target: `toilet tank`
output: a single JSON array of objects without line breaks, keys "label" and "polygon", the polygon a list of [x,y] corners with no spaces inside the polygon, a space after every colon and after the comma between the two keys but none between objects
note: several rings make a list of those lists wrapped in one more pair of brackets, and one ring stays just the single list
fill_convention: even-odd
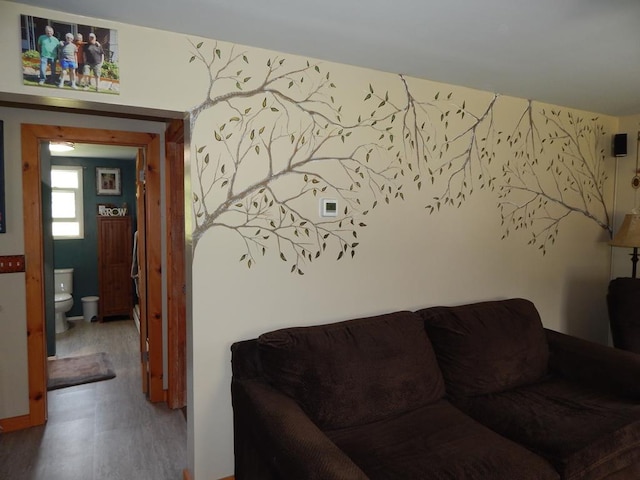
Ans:
[{"label": "toilet tank", "polygon": [[61,269],[54,269],[54,275],[55,293],[66,293],[73,294],[73,268],[63,268]]}]

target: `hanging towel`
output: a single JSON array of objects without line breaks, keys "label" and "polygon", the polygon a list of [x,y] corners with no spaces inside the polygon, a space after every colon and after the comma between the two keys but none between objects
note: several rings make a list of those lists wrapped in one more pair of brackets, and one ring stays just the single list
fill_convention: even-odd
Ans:
[{"label": "hanging towel", "polygon": [[136,291],[136,295],[139,296],[139,273],[138,250],[138,230],[134,234],[133,249],[132,260],[131,273],[131,277],[134,281]]}]

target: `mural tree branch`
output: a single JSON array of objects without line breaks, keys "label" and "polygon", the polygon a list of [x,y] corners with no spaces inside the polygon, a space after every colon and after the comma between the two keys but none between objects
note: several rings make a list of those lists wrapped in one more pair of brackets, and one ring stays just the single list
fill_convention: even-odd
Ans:
[{"label": "mural tree branch", "polygon": [[[393,123],[399,117],[402,142],[397,154],[401,163],[403,158],[407,169],[411,173],[413,181],[420,191],[426,178],[430,185],[434,185],[438,177],[446,176],[447,180],[440,190],[431,193],[431,200],[426,206],[430,213],[438,212],[441,207],[448,205],[459,207],[473,191],[476,183],[480,189],[495,188],[495,178],[488,169],[496,154],[494,149],[500,142],[500,132],[496,131],[494,123],[494,107],[499,95],[492,95],[486,105],[473,109],[467,106],[467,102],[456,100],[452,93],[442,94],[439,90],[431,100],[419,100],[411,90],[406,78],[400,74],[404,96],[401,102],[393,103],[387,93],[380,95],[370,85],[370,92],[365,96],[365,101],[379,102],[371,117],[374,121]],[[390,141],[394,141],[393,134],[389,133]]]},{"label": "mural tree branch", "polygon": [[[359,131],[377,128],[368,121],[358,120],[348,124],[343,118],[342,107],[334,99],[335,86],[329,72],[323,71],[317,63],[288,66],[284,58],[270,58],[262,67],[250,66],[248,55],[231,50],[227,55],[216,45],[206,53],[203,43],[194,44],[190,62],[196,62],[207,68],[209,83],[206,98],[191,110],[192,132],[200,116],[213,109],[217,125],[204,145],[195,147],[193,205],[196,224],[193,234],[194,249],[209,228],[224,228],[237,234],[244,243],[244,252],[238,259],[250,267],[271,248],[275,248],[282,260],[291,263],[291,271],[303,274],[303,263],[312,261],[333,248],[338,258],[354,256],[359,243],[358,231],[367,225],[360,219],[383,198],[397,196],[402,187],[395,184],[399,165],[379,152],[385,148],[375,142],[361,143],[353,139]],[[309,215],[308,197],[334,196],[341,201],[341,217],[319,220]]]},{"label": "mural tree branch", "polygon": [[[365,99],[380,102],[371,117],[384,122],[400,118],[403,143],[399,152],[419,189],[423,188],[425,178],[430,181],[428,211],[433,214],[446,205],[458,207],[474,192],[474,187],[497,189],[505,239],[511,230],[530,229],[533,235],[528,244],[537,245],[544,255],[549,245],[554,244],[561,221],[574,212],[581,214],[611,234],[612,230],[604,196],[606,177],[603,146],[604,128],[596,119],[577,118],[572,112],[542,110],[536,121],[531,100],[508,137],[495,127],[495,108],[499,95],[493,95],[486,103],[470,108],[465,100],[456,100],[451,92],[445,95],[439,91],[429,100],[418,99],[411,90],[406,79],[400,75],[406,97],[396,105],[386,95],[379,95],[371,88]],[[497,156],[506,154],[513,157],[502,165],[502,183],[492,163]]]},{"label": "mural tree branch", "polygon": [[507,140],[513,152],[513,157],[502,166],[503,182],[499,190],[501,217],[505,231],[503,239],[513,230],[526,229],[533,232],[529,244],[536,245],[543,253],[556,241],[560,223],[572,213],[581,214],[612,235],[612,228],[604,196],[604,188],[607,177],[604,168],[605,151],[602,146],[605,133],[603,127],[597,123],[597,118],[587,119],[575,116],[570,111],[564,114],[560,111],[542,109],[538,117],[534,111],[533,102],[529,101],[526,109]]},{"label": "mural tree branch", "polygon": [[[355,255],[359,241],[358,232],[367,225],[361,219],[380,203],[404,198],[403,185],[410,182],[429,199],[424,207],[433,215],[448,205],[458,208],[477,190],[486,189],[497,192],[505,239],[513,230],[528,230],[533,234],[529,242],[544,252],[555,242],[562,220],[577,212],[612,234],[604,196],[606,177],[602,139],[605,133],[597,118],[587,119],[557,110],[535,112],[530,100],[508,136],[496,127],[497,94],[475,95],[470,99],[459,99],[460,94],[437,92],[429,98],[420,98],[403,75],[399,75],[400,84],[391,93],[369,85],[362,97],[362,110],[351,105],[349,114],[344,113],[336,85],[321,65],[275,56],[258,65],[251,64],[247,54],[230,47],[224,53],[216,42],[211,49],[202,43],[192,44],[191,62],[206,69],[208,82],[205,98],[191,110],[192,133],[203,115],[211,115],[207,125],[213,125],[198,146],[194,142],[193,207],[195,226],[193,233],[194,249],[207,231],[213,228],[226,229],[241,238],[245,249],[238,259],[250,267],[272,248],[296,272],[303,275],[303,265],[332,250],[338,259]],[[318,218],[311,206],[318,204],[318,196],[337,198],[341,206],[339,218]]]}]

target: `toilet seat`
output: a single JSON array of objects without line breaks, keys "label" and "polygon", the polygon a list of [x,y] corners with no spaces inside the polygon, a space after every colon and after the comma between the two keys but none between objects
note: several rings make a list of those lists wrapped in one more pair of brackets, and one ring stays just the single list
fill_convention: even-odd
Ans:
[{"label": "toilet seat", "polygon": [[72,295],[68,293],[56,293],[54,296],[54,300],[56,303],[66,301],[72,299]]}]

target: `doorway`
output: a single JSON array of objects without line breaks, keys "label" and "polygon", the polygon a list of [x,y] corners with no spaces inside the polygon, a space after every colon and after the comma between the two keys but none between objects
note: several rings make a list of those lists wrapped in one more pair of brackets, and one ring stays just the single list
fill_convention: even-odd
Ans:
[{"label": "doorway", "polygon": [[[132,276],[134,232],[137,228],[136,187],[137,176],[136,169],[137,147],[74,143],[73,145],[61,144],[42,148],[40,158],[43,183],[43,226],[44,243],[53,245],[44,249],[45,275],[51,278],[57,272],[70,281],[63,289],[72,296],[63,302],[65,313],[51,318],[50,307],[47,311],[47,354],[60,356],[57,350],[57,342],[70,336],[74,336],[75,326],[81,326],[82,320],[88,322],[131,317],[137,303]],[[129,233],[121,237],[98,235],[114,222]],[[98,181],[108,175],[115,180],[109,192]],[[54,282],[53,293],[45,288],[45,296],[50,299],[59,292],[61,282]],[[44,186],[51,178],[50,193]]]},{"label": "doorway", "polygon": [[[173,367],[167,370],[168,388],[164,388],[163,348],[162,240],[173,234],[172,242],[180,239],[173,230],[184,231],[184,218],[179,226],[174,216],[168,216],[165,233],[159,220],[162,215],[161,143],[159,135],[108,130],[38,125],[22,125],[21,133],[23,165],[23,194],[25,226],[26,285],[27,301],[27,346],[29,361],[29,427],[46,422],[47,409],[46,400],[46,355],[43,235],[41,176],[39,149],[40,143],[53,140],[85,143],[136,146],[145,160],[143,173],[145,193],[147,200],[144,213],[138,209],[138,227],[142,226],[145,233],[144,285],[146,300],[141,307],[141,332],[140,349],[142,386],[151,402],[166,401],[170,391],[186,377],[186,366],[169,357],[167,363]],[[186,330],[183,299],[182,315],[173,320],[174,328],[167,332],[170,342],[177,329]],[[183,165],[167,152],[164,165],[183,171]],[[184,266],[184,247],[172,252],[173,257],[171,267],[182,251],[182,261]],[[182,122],[173,122],[173,128],[182,129]],[[170,308],[175,309],[174,299],[167,302]]]}]

